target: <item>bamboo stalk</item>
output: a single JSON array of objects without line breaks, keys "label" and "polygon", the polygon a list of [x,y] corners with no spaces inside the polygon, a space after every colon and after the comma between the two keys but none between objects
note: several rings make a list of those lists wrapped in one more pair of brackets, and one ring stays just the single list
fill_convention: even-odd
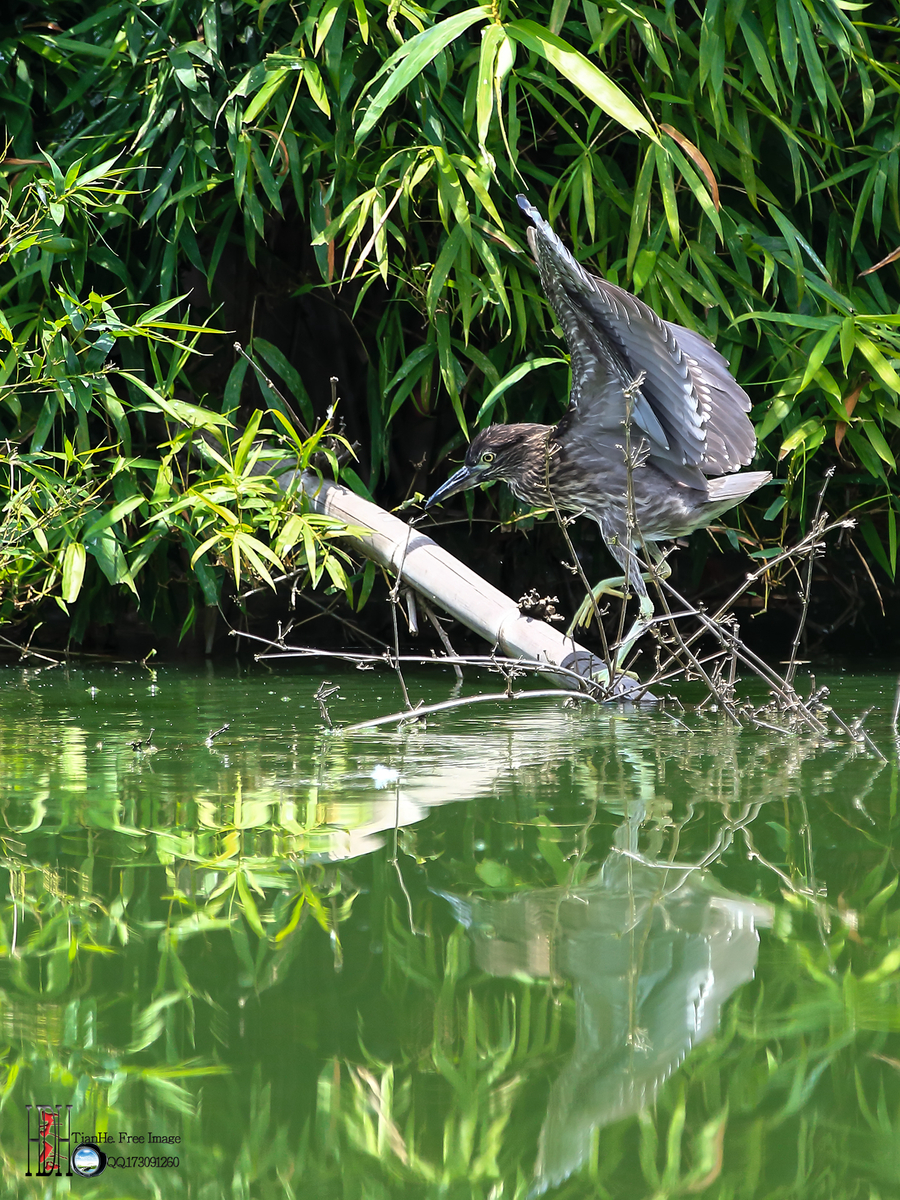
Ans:
[{"label": "bamboo stalk", "polygon": [[[603,691],[603,698],[626,698],[641,687],[633,678],[617,676],[611,689],[604,686],[609,674],[602,660],[567,636],[541,620],[522,615],[516,603],[438,545],[430,537],[343,486],[310,473],[289,470],[280,474],[278,466],[269,468],[286,490],[295,480],[308,499],[312,511],[339,519],[361,531],[345,537],[350,547],[384,567],[509,657],[547,662],[546,679],[567,690],[572,688],[572,677],[552,671],[554,666],[576,672],[584,681],[585,691]],[[641,702],[655,702],[645,692]]]}]

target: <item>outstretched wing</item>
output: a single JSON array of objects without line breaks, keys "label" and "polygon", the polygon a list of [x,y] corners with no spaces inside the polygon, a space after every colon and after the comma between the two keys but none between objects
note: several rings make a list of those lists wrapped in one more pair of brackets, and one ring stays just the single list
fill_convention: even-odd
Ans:
[{"label": "outstretched wing", "polygon": [[704,476],[730,473],[751,462],[757,442],[749,417],[750,398],[731,376],[727,363],[709,341],[693,331],[662,320],[642,300],[584,270],[529,201],[519,195],[518,204],[534,224],[528,239],[538,264],[542,285],[565,333],[572,364],[572,390],[569,409],[560,423],[560,430],[591,437],[620,432],[626,411],[625,389],[643,371],[646,378],[632,399],[632,421],[646,445],[649,460],[671,477],[694,487],[705,487]]}]

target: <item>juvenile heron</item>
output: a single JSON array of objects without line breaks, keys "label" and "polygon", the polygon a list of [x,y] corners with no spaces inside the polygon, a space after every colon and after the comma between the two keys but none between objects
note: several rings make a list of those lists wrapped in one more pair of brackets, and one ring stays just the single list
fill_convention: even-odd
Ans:
[{"label": "juvenile heron", "polygon": [[[529,423],[490,426],[472,439],[463,464],[425,503],[428,508],[461,491],[498,479],[506,481],[516,497],[533,506],[582,513],[594,519],[625,576],[599,585],[594,596],[630,585],[640,600],[641,619],[622,644],[627,650],[654,614],[643,578],[633,559],[631,548],[684,536],[706,525],[771,479],[769,471],[737,472],[752,460],[757,442],[749,417],[750,399],[730,374],[727,362],[706,338],[686,328],[663,320],[639,298],[583,270],[528,199],[519,195],[518,204],[533,224],[527,237],[539,269],[542,286],[564,332],[571,361],[572,386],[568,408],[556,426]],[[588,599],[575,621],[588,618],[593,607]]]}]

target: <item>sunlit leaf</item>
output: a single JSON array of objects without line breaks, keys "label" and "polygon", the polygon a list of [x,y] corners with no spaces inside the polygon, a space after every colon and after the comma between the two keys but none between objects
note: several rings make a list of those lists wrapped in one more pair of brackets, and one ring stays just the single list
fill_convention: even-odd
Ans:
[{"label": "sunlit leaf", "polygon": [[388,78],[370,102],[357,128],[355,139],[357,143],[361,142],[376,125],[384,111],[443,49],[477,22],[487,20],[491,10],[486,6],[478,6],[448,18],[429,29],[418,34],[400,47],[384,65],[378,74],[388,74]]},{"label": "sunlit leaf", "polygon": [[66,603],[73,603],[77,598],[81,590],[86,562],[86,551],[83,544],[76,542],[71,542],[66,548],[63,557],[61,594],[63,599]]}]

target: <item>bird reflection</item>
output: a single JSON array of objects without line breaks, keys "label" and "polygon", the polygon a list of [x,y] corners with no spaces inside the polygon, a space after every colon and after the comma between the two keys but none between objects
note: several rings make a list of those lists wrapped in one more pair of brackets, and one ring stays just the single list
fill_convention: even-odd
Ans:
[{"label": "bird reflection", "polygon": [[754,974],[759,944],[758,927],[771,924],[771,907],[723,890],[707,870],[642,861],[633,849],[636,825],[628,820],[617,833],[617,845],[594,878],[581,886],[534,891],[503,900],[447,898],[472,937],[477,964],[491,974],[570,980],[574,988],[576,1027],[572,1056],[552,1088],[541,1133],[532,1195],[566,1180],[588,1157],[593,1130],[643,1110],[695,1045],[715,1032],[725,1000]]}]

